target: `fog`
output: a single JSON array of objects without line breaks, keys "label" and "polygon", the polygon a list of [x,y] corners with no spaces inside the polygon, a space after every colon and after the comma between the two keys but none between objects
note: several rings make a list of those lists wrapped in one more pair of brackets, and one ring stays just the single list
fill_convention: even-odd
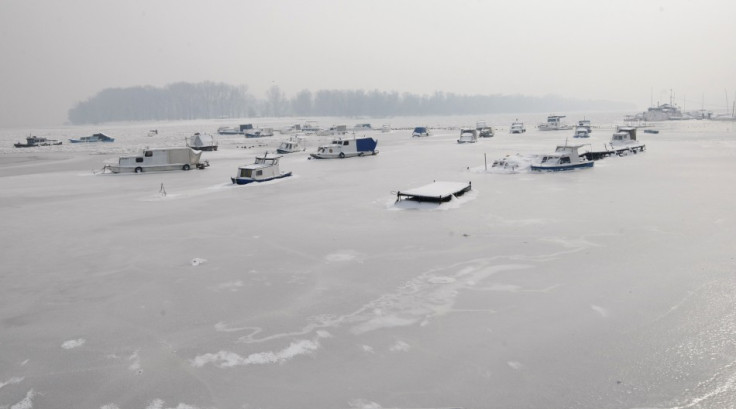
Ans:
[{"label": "fog", "polygon": [[68,1],[8,0],[0,2],[0,55],[4,62],[0,70],[0,127],[63,124],[69,108],[105,88],[144,85],[161,86],[179,81],[211,81],[248,86],[252,93],[261,98],[269,87],[276,84],[290,96],[303,89],[359,89],[422,93],[441,91],[468,94],[560,95],[573,98],[602,99],[635,103],[643,109],[652,102],[667,102],[674,93],[676,103],[688,109],[726,110],[726,94],[736,92],[736,57],[728,49],[736,30],[731,20],[736,13],[736,4],[725,0],[693,1],[468,1],[299,1],[295,0],[261,1],[112,1],[72,0]]}]

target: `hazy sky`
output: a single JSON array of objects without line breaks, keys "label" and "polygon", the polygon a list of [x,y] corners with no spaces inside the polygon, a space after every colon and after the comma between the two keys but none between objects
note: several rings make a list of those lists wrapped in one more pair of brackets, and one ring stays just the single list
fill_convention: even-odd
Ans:
[{"label": "hazy sky", "polygon": [[725,111],[727,90],[732,104],[736,87],[736,1],[727,0],[363,0],[0,0],[0,127],[38,126],[65,122],[68,109],[105,88],[144,85],[160,86],[179,81],[212,81],[247,86],[254,95],[264,98],[266,89],[276,83],[289,97],[302,89],[371,89],[428,94],[438,90],[466,94],[552,94],[585,99],[605,99],[635,103],[643,110],[652,100],[667,102],[673,89],[677,103],[691,109],[707,108]]}]

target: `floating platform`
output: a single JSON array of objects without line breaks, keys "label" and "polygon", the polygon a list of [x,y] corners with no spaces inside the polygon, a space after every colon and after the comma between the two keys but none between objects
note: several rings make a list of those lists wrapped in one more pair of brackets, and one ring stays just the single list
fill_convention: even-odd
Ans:
[{"label": "floating platform", "polygon": [[449,201],[454,197],[458,197],[471,190],[471,182],[466,183],[458,182],[438,182],[436,181],[430,184],[412,189],[397,192],[397,202],[403,200],[410,200],[420,202],[424,202],[441,203]]}]

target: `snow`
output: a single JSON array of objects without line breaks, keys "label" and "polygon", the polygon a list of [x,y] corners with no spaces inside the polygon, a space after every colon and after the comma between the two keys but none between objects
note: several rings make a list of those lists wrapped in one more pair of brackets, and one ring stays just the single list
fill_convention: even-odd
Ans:
[{"label": "snow", "polygon": [[[219,135],[219,150],[201,155],[212,164],[208,169],[124,175],[94,174],[103,164],[142,147],[182,146],[185,136],[249,120],[170,122],[0,131],[0,200],[3,254],[0,295],[0,408],[65,407],[133,409],[182,408],[435,408],[439,407],[708,408],[736,407],[736,288],[734,255],[736,239],[736,123],[691,121],[661,123],[658,135],[641,134],[645,153],[603,159],[593,169],[538,175],[521,166],[510,175],[490,172],[491,161],[509,156],[521,162],[564,143],[573,131],[507,133],[511,121],[541,122],[543,115],[374,119],[360,122],[392,123],[393,133],[365,132],[378,140],[381,155],[339,160],[308,161],[308,155],[331,137],[306,136],[307,151],[283,156],[280,165],[294,177],[242,187],[229,183],[237,168],[288,139],[288,134],[248,141],[241,135]],[[414,203],[413,209],[396,207],[396,191],[435,180],[472,182],[472,191],[445,204]],[[16,149],[11,145],[29,133],[61,140],[104,131],[115,143]],[[584,114],[594,125],[589,142],[596,147],[608,142],[623,113]],[[458,126],[480,120],[495,127],[495,136],[471,145],[457,145]],[[428,123],[435,127],[430,138],[411,138],[413,126]],[[259,121],[275,129],[304,119],[282,118]],[[350,122],[344,118],[320,118],[321,125]],[[148,129],[159,129],[159,136],[147,137]],[[572,121],[584,116],[566,113]]]}]

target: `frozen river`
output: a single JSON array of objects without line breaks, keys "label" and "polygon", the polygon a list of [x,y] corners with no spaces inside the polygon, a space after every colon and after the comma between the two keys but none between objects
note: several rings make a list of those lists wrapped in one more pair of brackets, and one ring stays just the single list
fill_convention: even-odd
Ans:
[{"label": "frozen river", "polygon": [[[220,136],[220,151],[202,154],[212,165],[204,170],[126,175],[96,174],[104,163],[144,146],[181,146],[193,132],[211,132],[239,121],[201,121],[37,129],[33,134],[66,141],[59,147],[12,149],[28,130],[0,130],[0,249],[0,409],[61,408],[128,409],[457,408],[598,408],[736,408],[736,123],[700,121],[659,123],[660,134],[639,133],[647,152],[598,161],[592,169],[550,174],[484,172],[484,163],[511,154],[545,154],[572,136],[572,131],[539,132],[534,127],[545,115],[526,116],[526,134],[507,134],[513,116],[367,119],[320,118],[320,124],[369,122],[403,128],[424,125],[437,127],[428,138],[410,138],[411,129],[366,133],[378,139],[378,156],[337,160],[308,160],[308,154],[330,137],[307,136],[308,150],[283,157],[280,170],[293,171],[293,178],[239,187],[229,183],[237,168],[278,145],[286,136],[246,140],[241,136]],[[472,182],[472,192],[438,208],[407,209],[394,206],[395,193],[435,181]],[[496,127],[496,136],[473,144],[457,145],[458,126],[473,125],[478,118]],[[609,141],[620,114],[587,115],[596,127],[587,142],[597,149]],[[113,144],[71,145],[65,140],[102,131],[117,139]],[[263,126],[291,125],[302,118],[264,120]],[[145,136],[154,127],[160,135]]]}]

